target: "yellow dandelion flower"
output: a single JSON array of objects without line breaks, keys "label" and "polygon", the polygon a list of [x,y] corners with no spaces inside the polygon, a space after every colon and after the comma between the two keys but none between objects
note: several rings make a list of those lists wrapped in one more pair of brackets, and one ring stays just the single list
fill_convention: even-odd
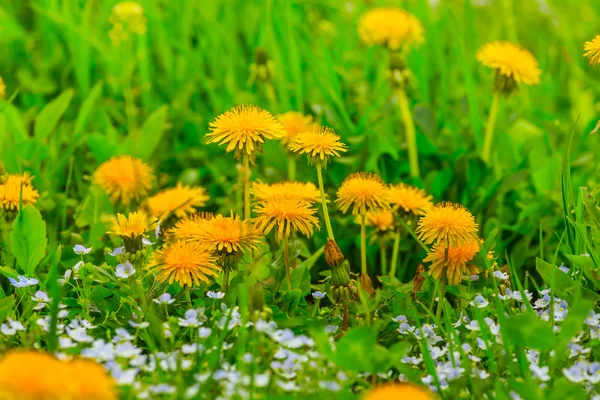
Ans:
[{"label": "yellow dandelion flower", "polygon": [[600,62],[600,35],[596,35],[595,38],[590,41],[585,42],[584,47],[585,52],[586,51],[583,55],[589,59],[590,65],[597,66]]},{"label": "yellow dandelion flower", "polygon": [[266,139],[279,139],[286,136],[286,132],[283,126],[267,111],[253,105],[239,105],[225,112],[210,123],[211,132],[206,135],[207,143],[217,143],[221,145],[227,144],[226,152],[234,151],[234,158],[239,160],[243,156],[248,156],[250,163],[254,162],[256,152],[262,152],[262,145]]},{"label": "yellow dandelion flower", "polygon": [[259,181],[253,183],[252,190],[255,200],[263,201],[276,196],[288,196],[300,198],[307,201],[312,204],[313,203],[321,201],[319,189],[313,183],[307,182],[300,182],[296,181],[292,182],[287,181],[273,184],[270,185]]},{"label": "yellow dandelion flower", "polygon": [[529,85],[539,84],[540,80],[541,71],[538,66],[538,62],[532,53],[518,45],[513,44],[505,41],[496,41],[484,45],[477,53],[477,60],[487,67],[494,69],[502,76],[513,79],[517,83],[523,83]]},{"label": "yellow dandelion flower", "polygon": [[33,177],[27,173],[22,174],[11,174],[7,175],[3,184],[0,184],[0,205],[6,210],[18,210],[21,199],[22,197],[23,206],[28,205],[34,205],[39,197],[39,192],[31,185]]},{"label": "yellow dandelion flower", "polygon": [[[243,220],[236,216],[225,217],[221,214],[209,219],[198,219],[195,228],[188,226],[188,234],[187,239],[197,242],[220,255],[236,253],[257,249],[261,241],[262,235],[260,231],[248,220]],[[183,225],[177,225],[174,229],[174,236],[179,237],[183,232]]]},{"label": "yellow dandelion flower", "polygon": [[280,122],[286,131],[287,135],[281,139],[282,143],[285,145],[287,145],[293,137],[302,132],[315,127],[315,126],[319,126],[313,121],[313,117],[310,115],[305,115],[299,112],[291,111],[276,116],[278,121]]},{"label": "yellow dandelion flower", "polygon": [[339,209],[345,214],[352,205],[352,215],[361,215],[366,212],[389,207],[389,189],[385,183],[376,175],[372,173],[356,172],[348,176],[343,182],[337,193],[336,203]]},{"label": "yellow dandelion flower", "polygon": [[167,282],[170,284],[177,282],[182,286],[200,285],[201,281],[205,283],[210,283],[209,278],[218,276],[217,272],[222,269],[216,265],[217,258],[205,246],[198,242],[181,240],[176,242],[166,244],[160,249],[154,252],[150,261],[147,267],[154,273],[156,273],[156,280],[160,282]]},{"label": "yellow dandelion flower", "polygon": [[95,172],[93,178],[93,182],[101,187],[109,196],[114,204],[119,201],[124,205],[129,205],[133,199],[138,200],[146,196],[152,186],[152,182],[154,178],[151,167],[139,159],[128,156],[117,156],[101,164]]},{"label": "yellow dandelion flower", "polygon": [[108,375],[103,367],[91,361],[84,360],[64,361],[44,352],[21,350],[14,350],[7,353],[0,361],[0,399],[31,400],[76,400],[81,399],[106,400],[116,400],[115,383]]},{"label": "yellow dandelion flower", "polygon": [[424,41],[424,30],[422,25],[418,19],[410,13],[398,8],[375,8],[362,15],[358,23],[358,33],[362,42],[368,45],[384,45],[393,50],[397,50],[402,47],[407,47],[420,44]]},{"label": "yellow dandelion flower", "polygon": [[454,246],[475,240],[477,240],[477,234],[478,226],[472,214],[466,208],[461,205],[449,202],[444,202],[436,205],[432,208],[419,220],[416,232],[421,240],[426,244],[436,243],[447,244]]},{"label": "yellow dandelion flower", "polygon": [[419,216],[424,215],[427,211],[433,207],[432,196],[426,194],[424,190],[402,183],[395,185],[390,185],[390,204],[394,210],[398,210],[404,213],[411,214]]},{"label": "yellow dandelion flower", "polygon": [[193,236],[198,234],[200,230],[199,224],[200,226],[201,221],[214,218],[214,214],[209,212],[201,212],[193,215],[189,215],[176,222],[175,226],[168,231],[167,234],[170,240],[188,240]]},{"label": "yellow dandelion flower", "polygon": [[307,153],[309,164],[325,166],[331,156],[340,157],[340,153],[347,152],[347,146],[340,141],[340,137],[331,128],[320,126],[315,126],[292,137],[289,143],[290,150],[301,154]]},{"label": "yellow dandelion flower", "polygon": [[155,228],[157,222],[155,217],[149,216],[145,213],[141,211],[129,213],[127,217],[121,213],[117,214],[117,219],[113,221],[112,229],[107,233],[124,238],[143,236],[149,231]]},{"label": "yellow dandelion flower", "polygon": [[446,246],[443,244],[436,244],[431,251],[423,261],[432,263],[429,270],[429,275],[438,280],[443,278],[444,273],[448,280],[449,285],[456,285],[460,283],[463,276],[472,274],[476,268],[467,264],[480,252],[480,246],[477,240],[466,242],[455,246],[449,245],[447,259],[446,261]]},{"label": "yellow dandelion flower", "polygon": [[4,81],[0,75],[0,99],[4,99],[6,96],[6,86],[4,82]]},{"label": "yellow dandelion flower", "polygon": [[300,232],[307,237],[312,237],[315,227],[319,230],[318,220],[315,216],[316,210],[312,208],[310,203],[302,199],[288,196],[276,196],[263,201],[254,209],[257,214],[256,224],[257,229],[262,230],[266,236],[274,227],[277,227],[277,239],[281,241],[284,237],[287,238],[292,233]]},{"label": "yellow dandelion flower", "polygon": [[422,387],[410,384],[402,383],[391,383],[373,388],[365,393],[361,400],[389,400],[396,399],[419,400],[434,400],[434,396],[426,389]]},{"label": "yellow dandelion flower", "polygon": [[[377,232],[382,233],[394,229],[394,216],[391,210],[383,208],[372,211],[367,211],[365,221],[366,225],[375,228]],[[361,224],[360,216],[357,216],[355,221],[357,224]]]},{"label": "yellow dandelion flower", "polygon": [[143,7],[138,3],[131,1],[125,1],[117,4],[112,8],[109,20],[113,25],[109,35],[114,44],[118,44],[128,38],[130,33],[141,35],[145,34],[146,32],[147,21],[144,15]]},{"label": "yellow dandelion flower", "polygon": [[195,187],[185,186],[178,182],[176,187],[163,190],[146,201],[146,207],[151,215],[163,220],[172,214],[178,218],[182,218],[195,212],[195,208],[204,206],[209,197],[206,191],[203,187]]}]

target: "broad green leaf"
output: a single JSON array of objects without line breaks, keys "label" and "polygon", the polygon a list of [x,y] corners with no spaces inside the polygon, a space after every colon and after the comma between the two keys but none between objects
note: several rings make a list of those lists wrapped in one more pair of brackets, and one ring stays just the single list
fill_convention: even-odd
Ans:
[{"label": "broad green leaf", "polygon": [[73,97],[74,93],[72,89],[68,89],[57,98],[46,105],[41,111],[36,120],[34,131],[35,138],[40,141],[45,141],[49,134],[52,132],[67,109]]},{"label": "broad green leaf", "polygon": [[75,123],[74,132],[76,134],[80,134],[84,132],[87,128],[90,120],[90,117],[94,114],[96,105],[98,99],[102,93],[103,83],[99,81],[92,89],[90,93],[81,106]]},{"label": "broad green leaf", "polygon": [[128,144],[131,154],[144,160],[148,160],[152,155],[156,149],[167,127],[167,115],[168,107],[165,105],[151,113],[138,131],[134,132],[130,132],[128,139]]},{"label": "broad green leaf", "polygon": [[556,340],[552,328],[550,324],[541,320],[534,312],[525,312],[506,319],[502,327],[513,344],[520,347],[528,347],[536,349],[545,350],[551,349],[555,346]]},{"label": "broad green leaf", "polygon": [[300,290],[304,296],[310,293],[311,289],[311,277],[310,272],[306,266],[301,264],[291,271],[291,275],[292,287]]},{"label": "broad green leaf", "polygon": [[[580,285],[568,275],[541,259],[537,258],[536,261],[536,269],[540,275],[549,286],[554,286],[557,296],[569,298],[572,297],[577,289]],[[581,287],[582,296],[586,299],[596,301],[600,300],[600,295],[584,287]]]},{"label": "broad green leaf", "polygon": [[43,220],[40,212],[33,206],[27,205],[21,211],[15,220],[11,234],[11,239],[12,253],[15,257],[19,266],[29,278],[33,276],[36,268],[45,255],[47,245],[46,228],[46,224]]},{"label": "broad green leaf", "polygon": [[12,312],[14,308],[15,302],[14,296],[10,296],[3,299],[0,299],[0,323],[2,323],[8,315]]},{"label": "broad green leaf", "polygon": [[281,310],[289,314],[293,313],[299,305],[300,301],[303,297],[302,291],[299,289],[292,289],[284,294],[281,303]]}]

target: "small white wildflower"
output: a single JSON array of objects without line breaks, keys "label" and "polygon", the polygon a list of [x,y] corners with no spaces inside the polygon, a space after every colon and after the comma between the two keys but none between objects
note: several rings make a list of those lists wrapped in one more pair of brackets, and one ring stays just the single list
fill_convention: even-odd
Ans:
[{"label": "small white wildflower", "polygon": [[37,285],[38,284],[38,280],[34,278],[28,278],[22,275],[18,275],[18,281],[13,278],[8,278],[10,283],[15,287],[20,288]]},{"label": "small white wildflower", "polygon": [[222,299],[225,295],[225,293],[223,292],[218,291],[216,292],[212,291],[208,291],[207,293],[207,297],[214,299]]},{"label": "small white wildflower", "polygon": [[509,276],[508,274],[498,270],[497,270],[493,272],[494,277],[495,277],[501,280],[506,280],[510,277]]},{"label": "small white wildflower", "polygon": [[172,304],[176,301],[172,296],[170,293],[163,293],[157,298],[153,300],[155,303],[160,304]]},{"label": "small white wildflower", "polygon": [[92,251],[92,247],[86,248],[85,246],[78,244],[76,245],[75,245],[73,249],[76,254],[79,255],[83,255],[88,254]]},{"label": "small white wildflower", "polygon": [[325,297],[326,297],[326,292],[316,291],[312,293],[312,297],[317,300],[322,299]]},{"label": "small white wildflower", "polygon": [[115,274],[118,278],[122,278],[124,279],[129,278],[129,277],[134,275],[136,271],[134,267],[129,261],[125,261],[127,262],[117,265],[115,272]]}]

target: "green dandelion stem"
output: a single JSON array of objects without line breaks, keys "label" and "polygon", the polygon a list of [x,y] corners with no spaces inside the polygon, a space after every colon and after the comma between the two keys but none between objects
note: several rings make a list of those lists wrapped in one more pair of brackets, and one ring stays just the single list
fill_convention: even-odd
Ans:
[{"label": "green dandelion stem", "polygon": [[193,304],[191,298],[190,287],[188,286],[186,286],[184,290],[186,299],[187,302],[189,307],[192,308],[193,306]]},{"label": "green dandelion stem", "polygon": [[320,165],[317,165],[316,167],[321,198],[321,202],[326,226],[329,239],[335,241],[331,225],[324,189],[322,173],[322,169]]},{"label": "green dandelion stem", "polygon": [[380,250],[380,254],[381,274],[383,275],[387,275],[388,271],[387,250],[387,246],[384,240],[383,239],[379,241]]},{"label": "green dandelion stem", "polygon": [[408,99],[404,88],[397,89],[397,94],[401,118],[405,128],[409,159],[411,177],[420,177],[420,172],[418,158],[418,152],[416,140],[416,133],[413,119],[410,111]]},{"label": "green dandelion stem", "polygon": [[400,229],[399,227],[394,238],[394,241],[392,251],[392,255],[390,267],[390,271],[389,276],[391,277],[395,277],[396,275],[397,264],[398,264],[399,247],[401,236]]},{"label": "green dandelion stem", "polygon": [[283,242],[283,253],[285,269],[286,279],[289,291],[290,290],[292,289],[291,275],[290,270],[289,250],[288,237],[284,235]]},{"label": "green dandelion stem", "polygon": [[493,142],[494,129],[498,111],[500,95],[500,93],[496,92],[493,97],[492,104],[485,131],[484,141],[482,154],[482,158],[485,163],[488,164],[490,160],[492,144]]},{"label": "green dandelion stem", "polygon": [[296,177],[296,161],[292,155],[288,155],[288,169],[287,167],[288,175],[288,180],[292,182],[295,181]]},{"label": "green dandelion stem", "polygon": [[230,267],[225,267],[224,270],[223,276],[222,289],[224,293],[227,293],[228,292],[229,282],[230,271]]},{"label": "green dandelion stem", "polygon": [[249,158],[246,154],[243,157],[243,173],[244,195],[244,219],[248,221],[251,217],[250,201],[249,182],[250,175]]},{"label": "green dandelion stem", "polygon": [[366,211],[361,212],[361,233],[360,237],[361,251],[361,273],[365,275],[367,274],[367,269],[366,246]]}]

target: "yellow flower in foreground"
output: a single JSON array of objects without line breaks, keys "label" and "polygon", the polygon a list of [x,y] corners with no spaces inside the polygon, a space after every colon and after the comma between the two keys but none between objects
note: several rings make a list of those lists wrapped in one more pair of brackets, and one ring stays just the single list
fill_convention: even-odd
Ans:
[{"label": "yellow flower in foreground", "polygon": [[398,210],[404,213],[408,213],[419,216],[424,214],[433,207],[432,196],[426,194],[424,190],[402,183],[395,185],[390,185],[390,204],[394,210]]},{"label": "yellow flower in foreground", "polygon": [[[186,239],[197,242],[220,255],[237,253],[249,250],[257,249],[262,237],[261,232],[249,221],[240,219],[238,216],[225,217],[221,214],[209,219],[198,219],[195,228],[188,226],[189,235]],[[175,235],[181,235],[183,225],[177,225],[174,229]]]},{"label": "yellow flower in foreground", "polygon": [[101,164],[95,172],[93,178],[93,182],[101,187],[109,196],[114,204],[119,201],[124,205],[130,204],[133,199],[138,200],[146,196],[152,186],[152,182],[154,178],[151,167],[139,159],[128,156],[117,156]]},{"label": "yellow flower in foreground", "polygon": [[583,55],[589,59],[590,65],[594,66],[600,64],[600,35],[596,35],[594,39],[590,41],[585,42],[584,47],[585,52],[586,51]]},{"label": "yellow flower in foreground", "polygon": [[494,69],[501,75],[512,79],[517,83],[523,83],[529,85],[539,84],[540,80],[541,71],[538,66],[536,58],[527,50],[518,45],[513,44],[505,41],[496,41],[484,45],[477,53],[477,60],[487,67]]},{"label": "yellow flower in foreground", "polygon": [[432,250],[423,261],[432,263],[429,270],[429,275],[438,281],[443,275],[447,276],[449,285],[458,285],[461,281],[463,276],[474,274],[477,268],[467,265],[480,252],[480,246],[477,240],[473,240],[456,246],[448,246],[448,258],[446,261],[446,246],[442,244],[435,245]]},{"label": "yellow flower in foreground", "polygon": [[472,214],[466,208],[461,205],[449,202],[446,202],[438,204],[430,210],[419,220],[416,232],[421,240],[426,244],[434,243],[454,246],[476,240],[478,239],[477,234],[478,226]]},{"label": "yellow flower in foreground", "polygon": [[205,246],[200,243],[180,240],[174,243],[165,244],[162,248],[154,252],[150,261],[147,267],[154,273],[156,273],[156,280],[170,283],[177,282],[182,286],[187,286],[198,285],[202,282],[209,283],[209,277],[216,277],[221,268],[216,265],[217,257],[212,254]]},{"label": "yellow flower in foreground", "polygon": [[145,235],[149,231],[156,227],[156,218],[148,215],[141,211],[129,213],[127,217],[119,213],[114,221],[111,230],[107,233],[124,238],[140,237]]},{"label": "yellow flower in foreground", "polygon": [[103,367],[91,361],[85,360],[62,361],[49,354],[37,351],[13,350],[6,354],[0,361],[0,399],[15,400],[77,400],[81,399],[102,400],[116,400],[115,383],[108,375]]},{"label": "yellow flower in foreground", "polygon": [[411,14],[401,9],[395,8],[375,8],[362,15],[358,23],[358,33],[362,42],[368,45],[385,45],[392,50],[396,50],[403,46],[410,46],[424,42],[423,27],[419,20]]},{"label": "yellow flower in foreground", "polygon": [[366,392],[362,399],[363,400],[394,400],[398,399],[413,400],[434,400],[433,394],[426,389],[422,387],[410,384],[402,383],[397,383],[395,384],[387,384],[376,387]]},{"label": "yellow flower in foreground", "polygon": [[28,205],[34,205],[39,197],[39,193],[31,184],[33,177],[27,173],[22,174],[11,174],[7,176],[5,182],[0,185],[0,205],[6,210],[18,210],[21,198],[23,202],[23,206]]},{"label": "yellow flower in foreground", "polygon": [[[372,211],[366,212],[366,225],[371,226],[381,233],[394,229],[394,216],[391,210],[383,208]],[[360,217],[361,216],[357,216],[356,221],[357,224],[361,224]]]},{"label": "yellow flower in foreground", "polygon": [[262,201],[277,196],[288,196],[300,198],[307,201],[312,204],[313,203],[321,201],[319,189],[312,183],[308,182],[300,182],[296,181],[292,182],[287,181],[273,184],[270,185],[259,181],[252,184],[252,192],[256,200]]},{"label": "yellow flower in foreground", "polygon": [[257,214],[256,223],[257,229],[262,230],[266,236],[276,225],[277,229],[277,239],[281,240],[288,237],[291,233],[300,232],[307,237],[312,237],[315,227],[319,230],[318,220],[315,216],[316,210],[306,201],[297,197],[283,196],[276,196],[263,201],[254,209]]},{"label": "yellow flower in foreground", "polygon": [[253,105],[239,105],[227,111],[215,119],[210,125],[211,132],[206,135],[207,143],[217,143],[220,145],[227,145],[226,152],[234,151],[234,159],[241,159],[243,155],[249,157],[249,161],[253,163],[256,156],[256,152],[262,152],[262,145],[266,139],[278,139],[286,136],[286,132],[283,126],[267,111]]},{"label": "yellow flower in foreground", "polygon": [[291,139],[298,134],[311,128],[318,126],[314,121],[313,123],[313,117],[310,115],[305,115],[299,112],[291,111],[283,114],[277,115],[277,120],[282,124],[284,128],[287,133],[287,135],[281,139],[281,140],[284,145],[288,144]]},{"label": "yellow flower in foreground", "polygon": [[340,153],[347,152],[347,146],[340,141],[340,137],[331,128],[319,126],[316,126],[298,134],[291,138],[289,145],[290,150],[302,154],[307,153],[309,164],[316,165],[326,166],[331,156],[340,157]]},{"label": "yellow flower in foreground", "polygon": [[170,240],[174,240],[189,239],[194,235],[198,234],[199,230],[199,225],[201,221],[210,219],[214,218],[214,214],[210,212],[202,212],[191,215],[189,215],[176,222],[175,226],[167,232],[167,234]]},{"label": "yellow flower in foreground", "polygon": [[361,215],[366,212],[389,207],[389,190],[386,184],[376,175],[372,173],[357,172],[348,176],[343,182],[337,193],[336,203],[339,209],[345,214],[351,206],[353,215]]},{"label": "yellow flower in foreground", "polygon": [[146,206],[150,214],[162,220],[166,219],[169,215],[173,214],[178,218],[182,218],[195,212],[195,208],[204,206],[209,197],[204,188],[200,187],[193,187],[185,186],[178,182],[176,187],[163,190],[146,201]]},{"label": "yellow flower in foreground", "polygon": [[6,96],[6,87],[4,82],[1,76],[0,77],[0,99],[4,99]]}]

